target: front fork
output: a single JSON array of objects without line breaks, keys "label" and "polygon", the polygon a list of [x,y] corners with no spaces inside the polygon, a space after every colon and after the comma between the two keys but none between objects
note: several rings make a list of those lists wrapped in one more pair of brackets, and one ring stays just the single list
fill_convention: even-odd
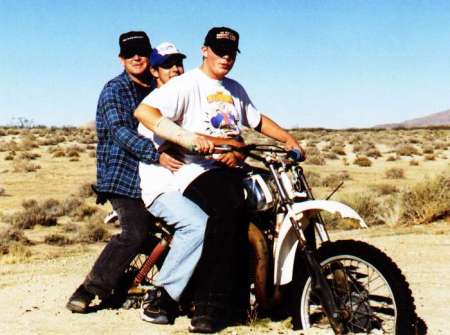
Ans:
[{"label": "front fork", "polygon": [[319,298],[325,313],[326,314],[331,326],[336,334],[345,334],[347,333],[344,325],[341,319],[339,311],[331,289],[323,273],[314,253],[314,252],[309,245],[299,222],[295,218],[291,206],[288,205],[288,214],[293,228],[299,242],[299,247],[301,251],[305,256],[305,261],[307,269],[311,277],[313,291]]}]

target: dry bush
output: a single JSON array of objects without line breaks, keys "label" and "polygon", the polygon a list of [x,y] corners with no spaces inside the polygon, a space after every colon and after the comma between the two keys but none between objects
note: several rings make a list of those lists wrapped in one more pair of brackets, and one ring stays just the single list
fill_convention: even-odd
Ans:
[{"label": "dry bush", "polygon": [[71,244],[73,244],[73,240],[63,235],[59,234],[50,234],[45,237],[44,240],[45,243],[50,245],[63,246]]},{"label": "dry bush", "polygon": [[396,151],[398,156],[408,156],[419,155],[419,150],[418,152],[417,148],[412,145],[408,144],[403,144],[405,145],[401,145]]},{"label": "dry bush", "polygon": [[419,165],[419,161],[418,161],[414,159],[413,159],[409,161],[409,165],[413,166],[417,166]]},{"label": "dry bush", "polygon": [[401,196],[402,212],[401,219],[404,224],[419,224],[428,223],[450,215],[450,175],[441,175],[433,179],[422,182],[406,190]]},{"label": "dry bush", "polygon": [[73,157],[69,159],[69,162],[78,162],[81,160],[77,157]]},{"label": "dry bush", "polygon": [[331,174],[322,179],[322,186],[327,187],[335,188],[336,187],[342,182],[345,180],[347,180],[351,179],[350,176],[347,171],[342,171],[344,172],[334,173],[336,174]]},{"label": "dry bush", "polygon": [[65,151],[63,150],[65,149],[60,148],[52,153],[52,157],[56,157],[54,158],[61,157],[65,157],[66,155]]},{"label": "dry bush", "polygon": [[430,154],[434,153],[434,149],[433,146],[429,145],[425,145],[423,148],[423,150],[422,150],[424,154]]},{"label": "dry bush", "polygon": [[66,151],[66,155],[71,158],[79,158],[80,156],[78,151],[70,150],[72,149],[67,149]]},{"label": "dry bush", "polygon": [[24,209],[24,210],[14,214],[9,218],[9,222],[16,227],[23,229],[32,229],[35,225],[48,226],[53,226],[57,224],[57,218],[54,214],[48,213],[38,205],[31,207]]},{"label": "dry bush", "polygon": [[26,245],[32,245],[31,241],[27,238],[25,236],[22,230],[21,230],[16,227],[9,226],[4,228],[0,231],[0,255],[9,253],[11,245],[18,243]]},{"label": "dry bush", "polygon": [[29,152],[22,152],[19,156],[18,158],[24,160],[35,160],[37,158],[41,157],[41,155],[37,153]]},{"label": "dry bush", "polygon": [[366,154],[369,157],[376,158],[374,159],[381,157],[382,157],[382,156],[381,152],[377,149],[375,148],[371,148],[373,149],[369,149]]},{"label": "dry bush", "polygon": [[338,159],[338,156],[334,153],[332,152],[328,152],[323,154],[324,158],[332,160],[334,160]]},{"label": "dry bush", "polygon": [[71,212],[70,216],[74,218],[79,221],[83,221],[83,220],[92,216],[98,211],[98,207],[83,203],[73,211]]},{"label": "dry bush", "polygon": [[396,185],[388,184],[380,184],[372,187],[373,190],[380,195],[388,195],[398,193],[399,191],[398,187],[394,186]]},{"label": "dry bush", "polygon": [[34,172],[41,168],[41,166],[30,162],[29,161],[19,160],[15,160],[13,163],[13,172],[26,172],[26,173],[30,172]]},{"label": "dry bush", "polygon": [[63,204],[62,205],[64,214],[66,215],[70,215],[76,211],[83,203],[79,198],[72,196],[64,200]]},{"label": "dry bush", "polygon": [[314,187],[321,186],[322,182],[321,183],[321,178],[320,174],[312,171],[306,170],[305,169],[304,174],[306,179],[308,183],[311,187]]},{"label": "dry bush", "polygon": [[109,240],[110,234],[103,223],[94,223],[90,222],[82,227],[78,235],[77,240],[81,242],[90,243],[101,242]]},{"label": "dry bush", "polygon": [[7,134],[5,130],[4,129],[0,129],[0,138],[2,136],[6,136]]},{"label": "dry bush", "polygon": [[357,156],[353,162],[354,165],[357,165],[363,167],[370,167],[372,164],[371,160],[368,157],[364,156]]},{"label": "dry bush", "polygon": [[19,135],[21,133],[19,129],[15,128],[9,128],[7,131],[7,135]]},{"label": "dry bush", "polygon": [[7,142],[3,141],[0,142],[0,152],[11,151],[17,151],[20,149],[17,143],[13,140]]},{"label": "dry bush", "polygon": [[428,154],[424,155],[424,160],[427,161],[434,161],[436,158],[437,157],[433,154]]},{"label": "dry bush", "polygon": [[92,158],[96,158],[96,152],[94,151],[90,151],[92,152],[89,152],[88,156]]},{"label": "dry bush", "polygon": [[70,157],[70,153],[74,152],[81,153],[85,152],[85,148],[80,146],[76,144],[74,145],[68,146],[67,148],[67,152]]},{"label": "dry bush", "polygon": [[87,182],[81,185],[80,186],[78,190],[78,195],[83,198],[93,197],[95,194],[92,188],[92,182]]},{"label": "dry bush", "polygon": [[400,168],[393,167],[385,171],[385,177],[388,179],[403,179],[405,178],[405,174],[404,169]]},{"label": "dry bush", "polygon": [[399,156],[387,156],[389,157],[385,160],[389,162],[392,161],[397,161],[399,158]]},{"label": "dry bush", "polygon": [[382,224],[383,223],[380,219],[378,214],[382,209],[381,205],[377,199],[377,195],[369,191],[364,193],[358,193],[347,195],[341,198],[340,201],[354,209],[364,220],[368,225]]},{"label": "dry bush", "polygon": [[15,153],[13,150],[12,152],[8,153],[9,154],[5,156],[4,160],[9,161],[9,160],[13,160],[15,158],[15,154],[11,154],[14,152]]},{"label": "dry bush", "polygon": [[345,156],[346,154],[345,149],[343,145],[337,145],[333,147],[332,147],[331,151],[338,155]]},{"label": "dry bush", "polygon": [[0,196],[6,195],[6,191],[5,188],[1,187],[0,188]]},{"label": "dry bush", "polygon": [[314,155],[309,155],[308,153],[305,163],[308,164],[313,165],[317,165],[322,166],[326,164],[325,158],[320,154]]},{"label": "dry bush", "polygon": [[70,233],[76,232],[79,231],[79,226],[77,224],[73,223],[68,223],[64,225],[63,226],[63,232]]}]

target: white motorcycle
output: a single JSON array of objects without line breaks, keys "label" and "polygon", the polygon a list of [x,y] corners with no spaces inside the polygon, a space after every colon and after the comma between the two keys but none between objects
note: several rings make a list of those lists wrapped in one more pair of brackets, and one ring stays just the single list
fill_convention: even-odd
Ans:
[{"label": "white motorcycle", "polygon": [[[414,301],[409,285],[397,265],[383,252],[367,243],[353,240],[331,241],[326,228],[326,223],[320,213],[324,211],[357,221],[361,228],[368,228],[363,218],[349,206],[333,200],[315,200],[299,162],[303,160],[299,152],[286,150],[274,145],[248,145],[242,148],[221,147],[220,151],[237,150],[263,164],[265,168],[246,166],[244,181],[244,187],[251,221],[248,232],[250,243],[252,247],[251,269],[251,308],[255,315],[259,313],[270,315],[283,309],[292,316],[294,328],[299,329],[317,328],[332,329],[335,334],[359,333],[364,334],[423,334],[427,330],[420,330],[420,320],[416,315]],[[159,243],[143,258],[137,258],[132,264],[130,272],[132,277],[129,295],[139,292],[143,283],[151,284],[157,263],[170,245],[171,234],[162,223],[157,223]]]}]

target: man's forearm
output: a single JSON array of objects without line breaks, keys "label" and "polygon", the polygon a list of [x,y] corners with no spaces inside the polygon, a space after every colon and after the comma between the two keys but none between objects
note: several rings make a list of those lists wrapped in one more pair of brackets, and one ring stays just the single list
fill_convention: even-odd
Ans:
[{"label": "man's forearm", "polygon": [[298,143],[296,139],[284,129],[279,126],[279,125],[268,117],[264,115],[261,115],[261,133],[278,141],[285,143],[295,142]]}]

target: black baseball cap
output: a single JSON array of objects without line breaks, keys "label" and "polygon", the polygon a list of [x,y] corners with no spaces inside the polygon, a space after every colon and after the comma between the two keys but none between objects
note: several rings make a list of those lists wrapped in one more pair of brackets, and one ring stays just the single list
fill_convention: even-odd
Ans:
[{"label": "black baseball cap", "polygon": [[234,30],[230,28],[226,27],[214,27],[209,30],[205,38],[204,46],[209,46],[215,53],[219,54],[224,54],[228,52],[240,52],[238,47],[239,41],[239,34]]},{"label": "black baseball cap", "polygon": [[119,56],[125,58],[130,58],[137,54],[137,55],[146,57],[150,57],[152,50],[151,44],[149,39],[146,33],[142,31],[132,31],[125,33],[121,34],[119,38],[120,51]]}]

